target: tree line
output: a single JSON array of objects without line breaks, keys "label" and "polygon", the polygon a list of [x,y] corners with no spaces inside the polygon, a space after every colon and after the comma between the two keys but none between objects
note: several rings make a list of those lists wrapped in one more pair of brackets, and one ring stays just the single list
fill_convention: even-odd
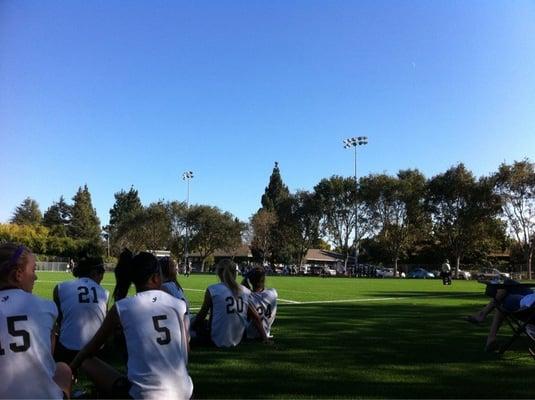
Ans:
[{"label": "tree line", "polygon": [[[310,190],[291,193],[283,181],[278,163],[274,167],[257,212],[252,215],[248,223],[241,222],[230,213],[208,205],[188,205],[178,201],[158,201],[145,206],[141,203],[138,191],[133,188],[115,193],[115,202],[110,211],[109,225],[101,227],[87,186],[80,187],[69,205],[62,196],[41,215],[37,202],[27,197],[15,210],[10,224],[0,225],[0,240],[14,240],[25,243],[39,253],[74,257],[85,252],[117,254],[125,246],[135,251],[150,249],[168,249],[178,258],[184,257],[185,241],[189,237],[189,249],[201,258],[202,268],[211,263],[216,250],[231,251],[243,243],[249,244],[255,261],[261,263],[301,265],[309,249],[317,247],[343,254],[346,267],[351,266],[356,246],[362,261],[392,265],[398,272],[398,263],[438,263],[445,257],[451,258],[457,271],[461,264],[482,264],[494,253],[510,252],[516,261],[523,263],[530,279],[535,239],[535,165],[526,159],[509,165],[504,163],[491,175],[477,178],[461,163],[428,179],[417,169],[400,170],[396,175],[372,174],[361,177],[356,186],[352,177],[333,176],[323,179]],[[358,223],[358,238],[353,234]]]}]

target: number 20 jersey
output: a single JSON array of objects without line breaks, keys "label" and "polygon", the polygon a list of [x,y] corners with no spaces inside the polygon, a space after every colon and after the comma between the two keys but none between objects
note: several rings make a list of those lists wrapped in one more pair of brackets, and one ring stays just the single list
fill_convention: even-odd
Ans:
[{"label": "number 20 jersey", "polygon": [[106,315],[109,292],[103,288],[92,279],[84,277],[71,281],[63,282],[58,285],[58,295],[62,317],[59,341],[66,348],[72,350],[80,350],[91,340],[96,332],[100,327]]},{"label": "number 20 jersey", "polygon": [[211,319],[211,339],[217,347],[233,347],[238,345],[242,340],[247,324],[247,311],[249,303],[250,290],[240,284],[241,291],[238,295],[234,295],[232,291],[223,283],[219,283],[208,287],[212,302]]},{"label": "number 20 jersey", "polygon": [[53,380],[56,366],[51,353],[51,333],[58,314],[56,305],[51,301],[41,299],[20,289],[0,290],[0,398],[46,398],[63,399],[63,393]]},{"label": "number 20 jersey", "polygon": [[132,386],[129,394],[134,398],[167,399],[189,399],[192,393],[193,385],[187,370],[187,340],[184,322],[186,311],[186,306],[184,302],[161,290],[150,290],[137,293],[134,297],[128,297],[117,302],[116,307],[125,336],[128,355],[127,374]]}]

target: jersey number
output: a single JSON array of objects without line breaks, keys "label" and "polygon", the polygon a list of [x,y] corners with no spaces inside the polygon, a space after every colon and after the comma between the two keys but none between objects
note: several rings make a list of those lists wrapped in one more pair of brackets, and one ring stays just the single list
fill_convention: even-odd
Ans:
[{"label": "jersey number", "polygon": [[242,297],[237,297],[236,299],[233,297],[228,297],[225,299],[226,303],[226,310],[228,314],[237,313],[242,313],[244,308],[243,303],[243,301]]},{"label": "jersey number", "polygon": [[[9,334],[15,338],[19,336],[22,340],[22,344],[18,344],[15,342],[9,344],[10,350],[15,353],[27,351],[30,347],[30,336],[28,331],[21,329],[16,329],[15,323],[19,321],[27,321],[28,317],[25,315],[15,316],[7,317],[7,325]],[[0,345],[0,355],[5,355],[5,350]]]},{"label": "jersey number", "polygon": [[259,306],[257,309],[257,312],[259,316],[265,315],[264,316],[269,319],[269,317],[270,319],[272,314],[271,305],[267,305],[266,309],[265,307],[265,310],[263,306]]},{"label": "jersey number", "polygon": [[92,302],[94,303],[98,303],[98,299],[96,289],[97,288],[93,287],[89,288],[84,286],[81,286],[77,288],[79,293],[78,292],[78,297],[79,303],[90,303],[90,298],[89,291],[90,289],[93,295],[93,299]]},{"label": "jersey number", "polygon": [[165,345],[169,344],[171,340],[170,333],[169,329],[168,328],[164,326],[160,326],[160,321],[166,320],[168,316],[164,315],[160,315],[158,316],[154,316],[152,317],[154,328],[157,332],[162,333],[163,333],[163,337],[159,337],[156,339],[157,343],[161,345]]}]

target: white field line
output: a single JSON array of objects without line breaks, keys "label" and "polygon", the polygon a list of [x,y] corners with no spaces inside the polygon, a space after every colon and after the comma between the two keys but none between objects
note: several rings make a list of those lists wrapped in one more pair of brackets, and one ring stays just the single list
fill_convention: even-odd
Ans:
[{"label": "white field line", "polygon": [[[294,305],[320,304],[341,303],[375,302],[399,300],[413,300],[434,298],[455,297],[480,296],[480,293],[463,293],[451,294],[445,293],[442,295],[416,296],[396,297],[359,298],[351,299],[326,300],[308,301],[296,301],[282,298],[278,298],[278,301],[287,306]],[[60,283],[66,281],[48,280],[42,280],[39,279],[35,282],[52,283]],[[200,289],[184,288],[185,291],[192,291],[203,292],[206,290]],[[108,283],[103,283],[102,286],[107,286],[112,287],[116,285]],[[191,310],[197,310],[200,308],[191,308]]]}]

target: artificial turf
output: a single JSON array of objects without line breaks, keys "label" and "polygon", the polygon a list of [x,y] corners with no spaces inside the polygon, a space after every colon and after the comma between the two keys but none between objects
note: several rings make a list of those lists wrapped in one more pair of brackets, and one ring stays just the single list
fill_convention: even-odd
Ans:
[{"label": "artificial turf", "polygon": [[[524,341],[517,342],[513,349],[501,357],[482,352],[490,321],[479,328],[471,325],[460,318],[485,305],[488,299],[483,295],[483,286],[473,281],[454,281],[452,286],[443,286],[440,280],[362,279],[295,277],[268,277],[267,286],[276,288],[280,298],[276,321],[272,331],[275,337],[274,344],[244,343],[234,349],[195,348],[190,355],[189,371],[195,385],[194,398],[535,398],[530,378],[535,371],[535,362],[528,353]],[[188,278],[179,277],[194,310],[200,306],[205,288],[218,280],[214,275],[193,275]],[[55,282],[73,278],[65,273],[39,272],[34,294],[50,299]],[[103,283],[110,291],[113,287],[113,274],[107,274]],[[505,325],[500,333],[503,339],[511,334]]]}]

